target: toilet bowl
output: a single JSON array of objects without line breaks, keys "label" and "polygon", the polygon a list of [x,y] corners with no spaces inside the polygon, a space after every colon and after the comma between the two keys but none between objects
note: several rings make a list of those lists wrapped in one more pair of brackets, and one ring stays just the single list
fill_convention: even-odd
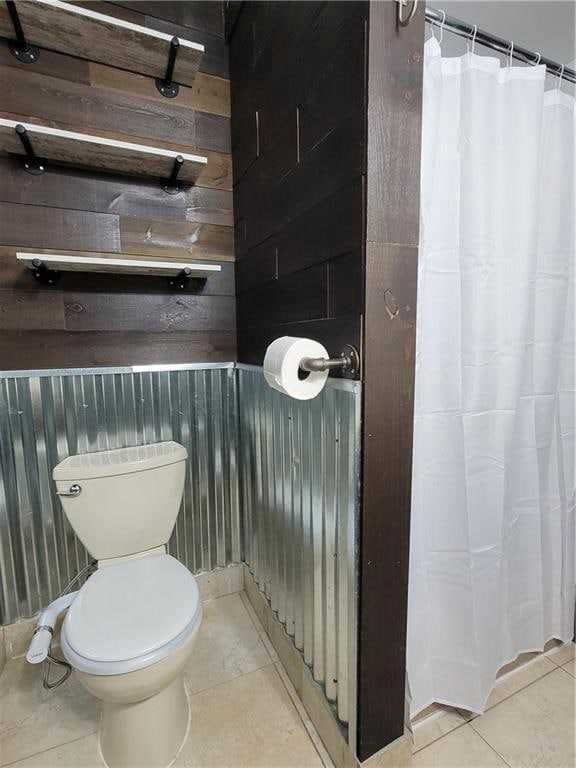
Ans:
[{"label": "toilet bowl", "polygon": [[173,528],[182,496],[186,453],[181,445],[171,442],[70,457],[54,469],[53,476],[62,495],[63,508],[78,536],[98,562],[98,570],[88,579],[69,608],[62,626],[60,642],[63,653],[82,685],[103,703],[99,742],[103,761],[111,768],[163,768],[173,763],[186,739],[191,716],[182,673],[192,653],[202,621],[202,600],[194,577],[186,567],[166,553],[165,544]]}]

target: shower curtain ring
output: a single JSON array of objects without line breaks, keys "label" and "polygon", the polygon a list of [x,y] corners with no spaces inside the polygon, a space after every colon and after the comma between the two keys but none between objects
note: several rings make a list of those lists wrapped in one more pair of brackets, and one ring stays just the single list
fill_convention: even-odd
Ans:
[{"label": "shower curtain ring", "polygon": [[508,55],[508,66],[512,66],[514,49],[514,43],[515,42],[511,41],[509,50]]},{"label": "shower curtain ring", "polygon": [[470,38],[470,36],[469,35],[469,40],[471,40],[471,53],[474,54],[477,31],[477,26],[478,25],[474,24],[473,32]]},{"label": "shower curtain ring", "polygon": [[556,76],[558,79],[557,89],[561,90],[563,76],[564,76],[565,65],[563,63],[560,68],[559,72],[556,73]]},{"label": "shower curtain ring", "polygon": [[537,66],[540,64],[541,58],[542,56],[540,52],[536,52],[538,58],[537,59],[534,63],[533,61],[533,66]]},{"label": "shower curtain ring", "polygon": [[402,12],[403,7],[407,5],[408,0],[397,0],[398,5],[397,8],[397,17],[398,25],[402,27],[406,27],[410,22],[414,16],[416,12],[418,4],[418,0],[412,0],[412,6],[409,12],[405,18]]},{"label": "shower curtain ring", "polygon": [[441,10],[442,16],[442,20],[440,24],[439,44],[441,44],[443,39],[444,26],[446,19],[446,12],[443,10]]}]

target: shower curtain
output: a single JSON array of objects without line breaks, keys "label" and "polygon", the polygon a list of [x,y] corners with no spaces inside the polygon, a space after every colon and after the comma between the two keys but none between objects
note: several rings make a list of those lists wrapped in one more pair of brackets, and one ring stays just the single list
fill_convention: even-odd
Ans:
[{"label": "shower curtain", "polygon": [[573,636],[575,588],[575,479],[574,150],[575,100],[557,87],[545,91],[545,67],[502,66],[496,58],[469,53],[460,58],[442,58],[438,42],[432,38],[426,43],[423,129],[421,249],[420,254],[408,643],[408,697],[412,717],[434,701],[481,713],[500,667],[524,651],[541,650],[550,637],[568,641]]}]

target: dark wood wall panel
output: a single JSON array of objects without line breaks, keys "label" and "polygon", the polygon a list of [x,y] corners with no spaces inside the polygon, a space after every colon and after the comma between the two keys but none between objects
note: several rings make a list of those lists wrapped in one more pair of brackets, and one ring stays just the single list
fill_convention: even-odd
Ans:
[{"label": "dark wood wall panel", "polygon": [[261,365],[267,344],[279,335],[292,334],[315,337],[336,354],[344,343],[361,344],[365,155],[365,62],[367,5],[362,2],[325,3],[321,2],[245,3],[239,13],[234,5],[230,45],[235,234],[239,360]]},{"label": "dark wood wall panel", "polygon": [[7,202],[0,204],[0,244],[30,248],[44,248],[117,252],[121,251],[119,224],[119,216],[112,214],[105,214],[28,205],[21,205]]},{"label": "dark wood wall panel", "polygon": [[365,285],[362,516],[361,522],[358,702],[358,753],[363,760],[404,734],[406,628],[408,589],[417,279],[419,228],[419,188],[422,91],[422,59],[424,39],[424,8],[420,8],[408,27],[398,28],[396,22],[396,3],[371,1],[368,79],[367,232],[366,276]]},{"label": "dark wood wall panel", "polygon": [[[233,359],[236,349],[236,331],[215,332],[201,332],[178,331],[148,333],[144,332],[72,332],[53,330],[14,331],[0,330],[0,345],[3,370],[106,366],[147,365],[157,363],[173,363],[195,361],[227,362]],[[23,349],[28,359],[23,362]]]},{"label": "dark wood wall panel", "polygon": [[[223,5],[219,2],[153,2],[116,4],[84,1],[83,5],[156,29],[203,43],[207,50],[193,87],[181,86],[179,97],[165,100],[157,91],[152,78],[44,49],[37,64],[23,66],[8,52],[7,41],[0,39],[0,114],[10,119],[17,119],[208,156],[208,163],[195,186],[168,197],[159,182],[50,165],[42,177],[25,174],[16,159],[0,156],[0,364],[3,369],[17,368],[162,363],[235,359],[234,235],[228,49],[224,40]],[[172,294],[163,278],[65,273],[55,288],[42,288],[15,258],[17,249],[68,254],[130,254],[143,259],[213,260],[222,264],[222,272],[203,281],[192,281],[183,293]]]},{"label": "dark wood wall panel", "polygon": [[49,168],[45,174],[39,176],[23,174],[19,161],[9,158],[0,158],[0,201],[102,213],[164,221],[191,221],[229,227],[233,227],[232,196],[230,191],[198,186],[188,187],[172,197],[168,206],[165,193],[157,182],[138,179],[116,178],[108,174],[87,173],[69,168]]},{"label": "dark wood wall panel", "polygon": [[249,328],[238,331],[238,359],[243,362],[261,366],[263,357],[254,354],[254,350],[265,350],[272,341],[280,336],[287,335],[317,339],[329,349],[339,350],[346,344],[350,343],[350,338],[359,339],[361,334],[361,316],[347,316],[338,318],[315,320]]},{"label": "dark wood wall panel", "polygon": [[0,109],[3,113],[24,116],[31,120],[39,118],[52,124],[74,125],[77,130],[85,132],[105,132],[137,137],[148,142],[167,141],[189,152],[207,149],[226,153],[230,151],[229,121],[225,117],[197,112],[178,104],[162,103],[155,97],[145,98],[133,95],[130,91],[126,92],[34,73],[17,68],[0,66],[0,76],[3,86],[0,96]]},{"label": "dark wood wall panel", "polygon": [[105,12],[165,33],[182,37],[190,38],[193,29],[193,40],[206,46],[200,68],[200,72],[228,79],[229,68],[228,63],[228,50],[224,38],[223,3],[209,0],[201,0],[194,2],[187,2],[164,0],[110,3],[98,1],[83,4]]}]

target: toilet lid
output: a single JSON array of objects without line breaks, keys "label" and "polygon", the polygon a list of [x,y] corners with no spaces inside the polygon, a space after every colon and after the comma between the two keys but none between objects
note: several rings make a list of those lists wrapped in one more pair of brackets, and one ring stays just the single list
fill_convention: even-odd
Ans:
[{"label": "toilet lid", "polygon": [[201,599],[195,579],[186,567],[168,554],[147,556],[100,568],[89,578],[68,610],[63,627],[66,643],[79,655],[92,661],[109,662],[129,660],[149,654],[169,643],[193,623],[195,617],[201,618]]}]

